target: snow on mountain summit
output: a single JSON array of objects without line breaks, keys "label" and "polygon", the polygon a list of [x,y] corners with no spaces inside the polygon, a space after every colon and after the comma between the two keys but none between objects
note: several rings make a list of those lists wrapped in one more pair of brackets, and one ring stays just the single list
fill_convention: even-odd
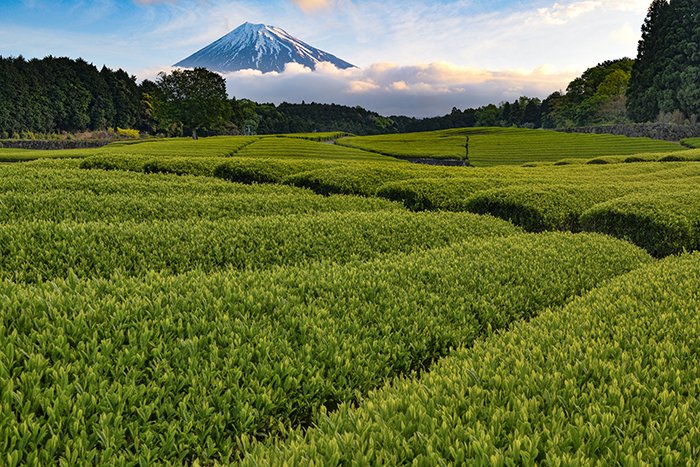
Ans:
[{"label": "snow on mountain summit", "polygon": [[353,68],[353,65],[331,54],[315,48],[292,36],[282,29],[277,27],[260,24],[245,23],[209,45],[174,65],[178,67],[192,68],[200,67],[219,72],[231,72],[246,69],[260,70],[264,73],[275,71],[282,72],[286,63],[295,62],[314,70],[319,62],[330,62],[340,69]]}]

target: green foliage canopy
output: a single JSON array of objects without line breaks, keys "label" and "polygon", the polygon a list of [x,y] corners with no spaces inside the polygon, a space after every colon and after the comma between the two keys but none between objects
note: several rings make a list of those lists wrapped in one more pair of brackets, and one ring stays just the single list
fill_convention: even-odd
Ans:
[{"label": "green foliage canopy", "polygon": [[700,114],[700,4],[695,0],[654,0],[650,6],[642,30],[642,38],[639,43],[637,59],[633,69],[629,88],[627,92],[629,117],[638,122],[652,121],[665,114],[682,113],[681,118],[697,118]]},{"label": "green foliage canopy", "polygon": [[192,70],[175,70],[170,74],[160,73],[157,82],[161,95],[164,114],[172,120],[181,122],[191,130],[193,139],[197,139],[197,130],[206,127],[221,127],[230,115],[231,108],[228,102],[225,80],[219,75],[202,68],[196,68]]}]

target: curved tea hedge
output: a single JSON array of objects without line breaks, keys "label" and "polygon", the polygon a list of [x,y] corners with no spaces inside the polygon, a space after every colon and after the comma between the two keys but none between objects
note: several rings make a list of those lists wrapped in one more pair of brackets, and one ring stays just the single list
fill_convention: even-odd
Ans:
[{"label": "curved tea hedge", "polygon": [[132,222],[109,224],[102,222],[81,223],[67,222],[26,221],[0,226],[0,277],[19,282],[36,282],[65,277],[72,273],[81,278],[108,278],[113,275],[136,276],[152,271],[179,274],[195,269],[208,272],[224,269],[258,269],[323,260],[342,262],[368,260],[381,254],[404,252],[425,248],[439,247],[472,239],[506,236],[523,232],[511,224],[494,218],[466,213],[412,213],[397,211],[371,213],[351,212],[288,216],[248,217],[236,219]]},{"label": "curved tea hedge", "polygon": [[627,194],[631,190],[629,186],[622,185],[585,185],[575,186],[538,184],[540,185],[511,186],[479,192],[468,199],[465,204],[465,209],[475,213],[493,215],[510,221],[530,231],[559,230],[579,230],[579,216],[589,208],[601,202]]},{"label": "curved tea hedge", "polygon": [[624,238],[644,248],[655,256],[661,257],[686,251],[700,249],[700,188],[680,187],[672,185],[662,189],[655,189],[630,195],[594,206],[582,215],[581,222],[584,229],[591,231],[603,232],[620,238]]},{"label": "curved tea hedge", "polygon": [[170,175],[149,175],[127,172],[85,171],[55,167],[16,166],[0,167],[0,224],[29,220],[91,222],[108,222],[201,219],[212,220],[240,218],[246,216],[261,216],[331,212],[404,210],[399,204],[380,199],[338,195],[327,197],[317,195],[310,191],[282,185],[242,185],[204,177],[181,177]]},{"label": "curved tea hedge", "polygon": [[206,274],[198,271],[181,276],[150,274],[143,278],[82,281],[75,276],[31,286],[0,281],[0,440],[5,464],[209,463],[234,461],[251,440],[271,436],[296,426],[310,426],[321,412],[358,401],[393,376],[426,370],[434,360],[518,319],[531,317],[547,306],[556,306],[608,279],[651,261],[643,251],[627,243],[598,235],[544,234],[468,242],[439,249],[342,266],[328,263],[266,271]]},{"label": "curved tea hedge", "polygon": [[518,323],[510,331],[492,336],[445,359],[420,379],[399,379],[367,397],[357,408],[343,403],[335,413],[323,414],[309,432],[292,432],[285,443],[251,446],[243,465],[582,465],[696,465],[700,460],[700,379],[698,375],[700,287],[700,253],[667,259],[614,280],[562,309],[549,310],[531,321]]},{"label": "curved tea hedge", "polygon": [[384,183],[377,192],[376,196],[394,201],[402,202],[409,209],[418,211],[425,210],[435,210],[462,211],[466,210],[466,202],[473,195],[478,192],[499,187],[505,185],[504,181],[481,178],[455,178],[450,179],[440,178],[414,178],[406,180]]},{"label": "curved tea hedge", "polygon": [[[312,158],[327,159],[339,161],[368,161],[375,160],[387,162],[396,162],[395,159],[379,155],[375,153],[333,144],[325,144],[321,142],[310,140],[314,136],[301,134],[297,137],[286,137],[278,136],[261,138],[237,152],[235,157],[258,157],[269,158],[280,157],[285,159],[292,158]],[[333,134],[326,134],[325,139],[332,139]]]},{"label": "curved tea hedge", "polygon": [[212,175],[218,178],[234,182],[250,184],[255,183],[281,183],[289,176],[306,171],[339,166],[338,162],[297,159],[244,158],[243,158],[235,158],[219,164],[214,168]]}]

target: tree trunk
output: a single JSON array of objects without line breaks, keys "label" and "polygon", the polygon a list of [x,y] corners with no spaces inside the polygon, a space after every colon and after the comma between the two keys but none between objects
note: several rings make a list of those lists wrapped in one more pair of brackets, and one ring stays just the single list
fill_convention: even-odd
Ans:
[{"label": "tree trunk", "polygon": [[195,128],[193,128],[192,133],[192,138],[193,140],[197,140],[198,138],[197,133],[197,129]]}]

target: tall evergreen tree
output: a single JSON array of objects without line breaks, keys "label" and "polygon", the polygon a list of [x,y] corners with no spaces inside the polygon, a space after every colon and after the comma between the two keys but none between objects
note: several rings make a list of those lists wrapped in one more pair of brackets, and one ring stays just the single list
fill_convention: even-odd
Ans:
[{"label": "tall evergreen tree", "polygon": [[674,32],[674,37],[669,40],[674,42],[673,76],[672,80],[677,108],[688,117],[700,118],[700,0],[672,0],[671,5],[680,30]]},{"label": "tall evergreen tree", "polygon": [[636,121],[654,121],[660,114],[680,111],[687,117],[700,116],[700,2],[696,0],[653,0],[642,28],[642,38],[639,43],[637,60],[634,66],[627,94],[627,108],[630,118]]}]

